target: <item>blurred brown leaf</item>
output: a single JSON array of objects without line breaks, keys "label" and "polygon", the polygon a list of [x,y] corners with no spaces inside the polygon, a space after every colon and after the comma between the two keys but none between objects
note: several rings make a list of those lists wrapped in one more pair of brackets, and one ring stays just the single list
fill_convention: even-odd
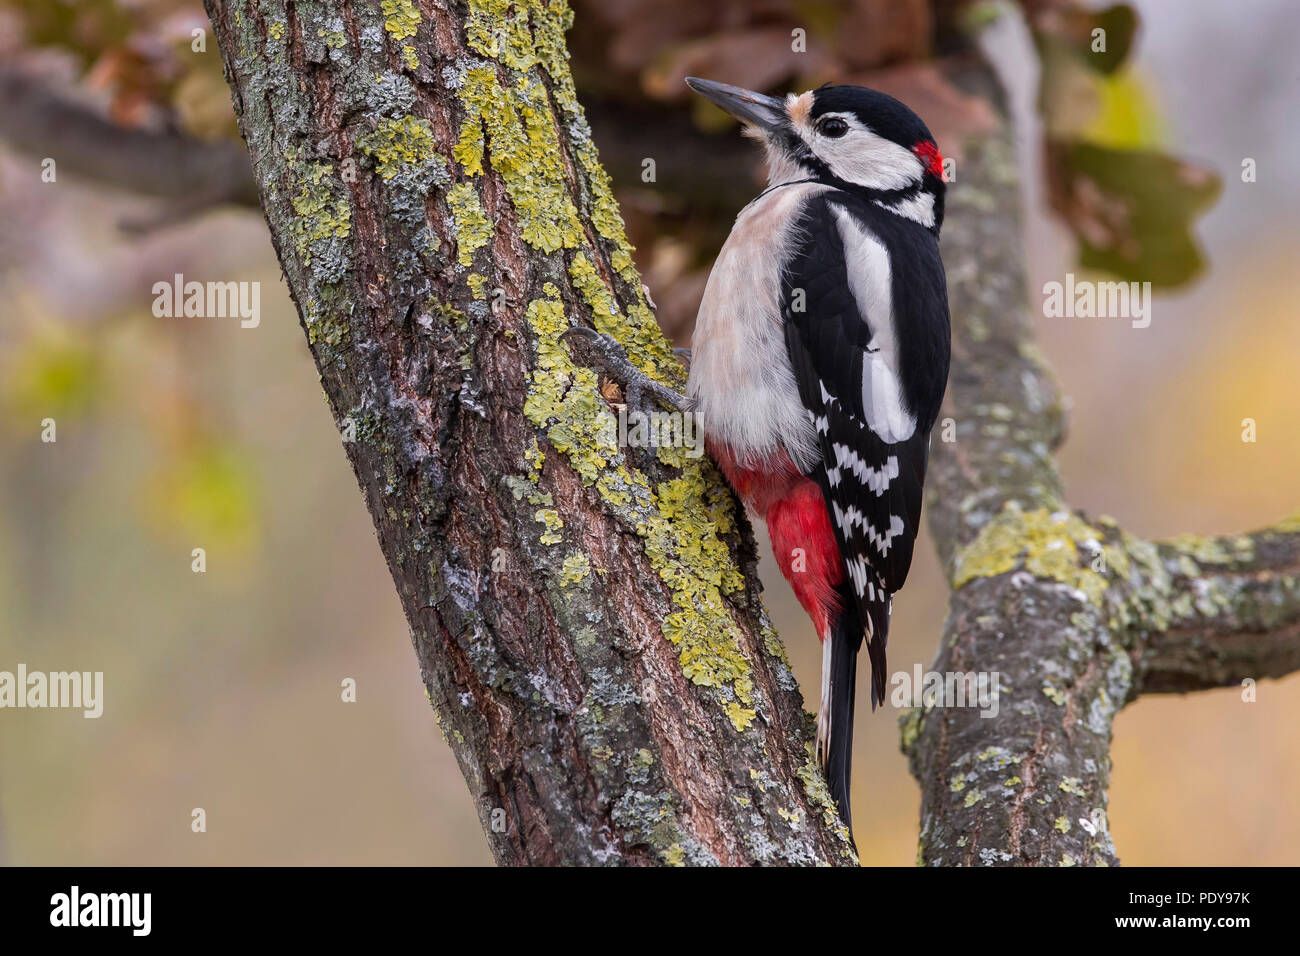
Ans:
[{"label": "blurred brown leaf", "polygon": [[809,39],[806,52],[793,51],[790,31],[782,26],[732,31],[683,44],[669,51],[642,74],[642,84],[647,94],[656,99],[686,99],[689,92],[684,83],[685,77],[695,75],[716,79],[755,90],[772,90],[797,76],[813,86],[837,72],[838,62],[814,40]]}]

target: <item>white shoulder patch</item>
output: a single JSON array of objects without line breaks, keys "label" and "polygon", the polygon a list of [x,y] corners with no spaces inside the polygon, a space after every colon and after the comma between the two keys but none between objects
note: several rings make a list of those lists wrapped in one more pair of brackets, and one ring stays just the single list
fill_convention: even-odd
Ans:
[{"label": "white shoulder patch", "polygon": [[873,200],[877,205],[886,210],[917,222],[927,228],[933,228],[935,223],[934,194],[927,191],[922,191],[907,199],[891,203],[880,200]]},{"label": "white shoulder patch", "polygon": [[832,204],[845,251],[848,281],[861,316],[869,323],[873,336],[863,363],[862,402],[868,427],[886,443],[904,442],[916,429],[916,418],[906,410],[898,370],[898,350],[892,305],[892,277],[889,253],[879,239],[839,205]]}]

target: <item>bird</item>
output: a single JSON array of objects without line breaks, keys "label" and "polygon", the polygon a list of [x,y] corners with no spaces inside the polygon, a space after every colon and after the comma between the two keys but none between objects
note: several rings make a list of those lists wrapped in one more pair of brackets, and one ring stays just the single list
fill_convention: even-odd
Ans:
[{"label": "bird", "polygon": [[893,598],[907,578],[919,525],[930,438],[948,381],[951,346],[945,274],[939,248],[945,194],[944,159],[925,122],[898,99],[867,87],[831,84],[782,98],[691,76],[687,86],[741,121],[766,152],[767,186],[739,214],[710,271],[694,327],[684,396],[654,381],[617,356],[617,342],[588,331],[607,368],[615,366],[630,391],[696,413],[710,455],[750,512],[765,520],[778,565],[813,624],[823,651],[815,752],[840,815],[851,837],[850,785],[857,659],[864,642],[871,667],[871,710],[885,701],[887,643]]}]

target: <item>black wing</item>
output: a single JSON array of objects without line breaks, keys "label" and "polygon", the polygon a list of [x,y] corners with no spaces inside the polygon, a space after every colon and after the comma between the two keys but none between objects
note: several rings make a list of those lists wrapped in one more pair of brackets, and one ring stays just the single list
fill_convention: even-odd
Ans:
[{"label": "black wing", "polygon": [[[930,429],[937,415],[947,377],[949,335],[945,283],[935,238],[922,227],[838,193],[812,199],[804,209],[795,249],[783,272],[782,307],[788,351],[804,405],[810,411],[818,436],[821,460],[809,475],[822,486],[859,614],[868,627],[868,648],[873,667],[873,706],[883,699],[890,596],[902,587],[909,569],[920,519]],[[888,300],[864,293],[872,278],[875,290],[889,289]],[[875,255],[863,255],[862,237],[874,242]],[[864,269],[878,270],[874,278],[861,275]],[[887,314],[862,314],[873,309]]]}]

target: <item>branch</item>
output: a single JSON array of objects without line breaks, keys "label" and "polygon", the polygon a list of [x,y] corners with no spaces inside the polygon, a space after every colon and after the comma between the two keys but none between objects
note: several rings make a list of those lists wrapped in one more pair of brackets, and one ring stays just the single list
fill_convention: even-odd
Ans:
[{"label": "branch", "polygon": [[[1192,689],[1287,673],[1300,666],[1300,526],[1295,519],[1253,536],[1217,540],[1186,536],[1161,545],[1143,541],[1107,519],[1093,520],[1067,506],[1053,453],[1064,437],[1064,414],[1058,387],[1032,341],[1019,229],[1019,181],[1009,127],[966,142],[958,180],[949,192],[943,249],[948,268],[955,355],[944,415],[953,418],[955,442],[935,441],[927,500],[930,525],[954,594],[934,670],[943,673],[997,672],[1000,690],[995,717],[975,707],[927,705],[910,709],[901,721],[904,750],[923,791],[919,859],[928,864],[1115,865],[1119,860],[1109,835],[1106,808],[1113,720],[1119,709],[1142,692]],[[986,65],[961,75],[960,83],[996,102],[998,93]]]},{"label": "branch", "polygon": [[257,194],[245,150],[237,142],[203,142],[176,132],[123,128],[84,105],[45,87],[42,82],[13,67],[0,70],[0,136],[14,149],[38,158],[54,157],[63,171],[107,185],[148,196],[182,200],[185,214],[226,202],[256,206]]},{"label": "branch", "polygon": [[559,0],[469,6],[356,0],[340,9],[276,0],[207,0],[275,247],[403,604],[432,706],[466,777],[494,853],[501,863],[852,863],[856,861],[810,753],[812,722],[759,601],[753,540],[743,515],[713,466],[678,449],[625,449],[610,439],[617,422],[594,373],[576,365],[558,335],[580,321],[614,335],[644,370],[678,386],[683,375],[645,300],[612,195],[575,94],[563,44],[569,9]]},{"label": "branch", "polygon": [[1156,546],[1162,573],[1148,577],[1147,587],[1164,588],[1171,597],[1166,626],[1152,629],[1141,642],[1137,663],[1141,693],[1182,692],[1240,684],[1245,680],[1281,677],[1300,669],[1300,520],[1294,517],[1274,527],[1248,535],[1214,538],[1184,536]]}]

